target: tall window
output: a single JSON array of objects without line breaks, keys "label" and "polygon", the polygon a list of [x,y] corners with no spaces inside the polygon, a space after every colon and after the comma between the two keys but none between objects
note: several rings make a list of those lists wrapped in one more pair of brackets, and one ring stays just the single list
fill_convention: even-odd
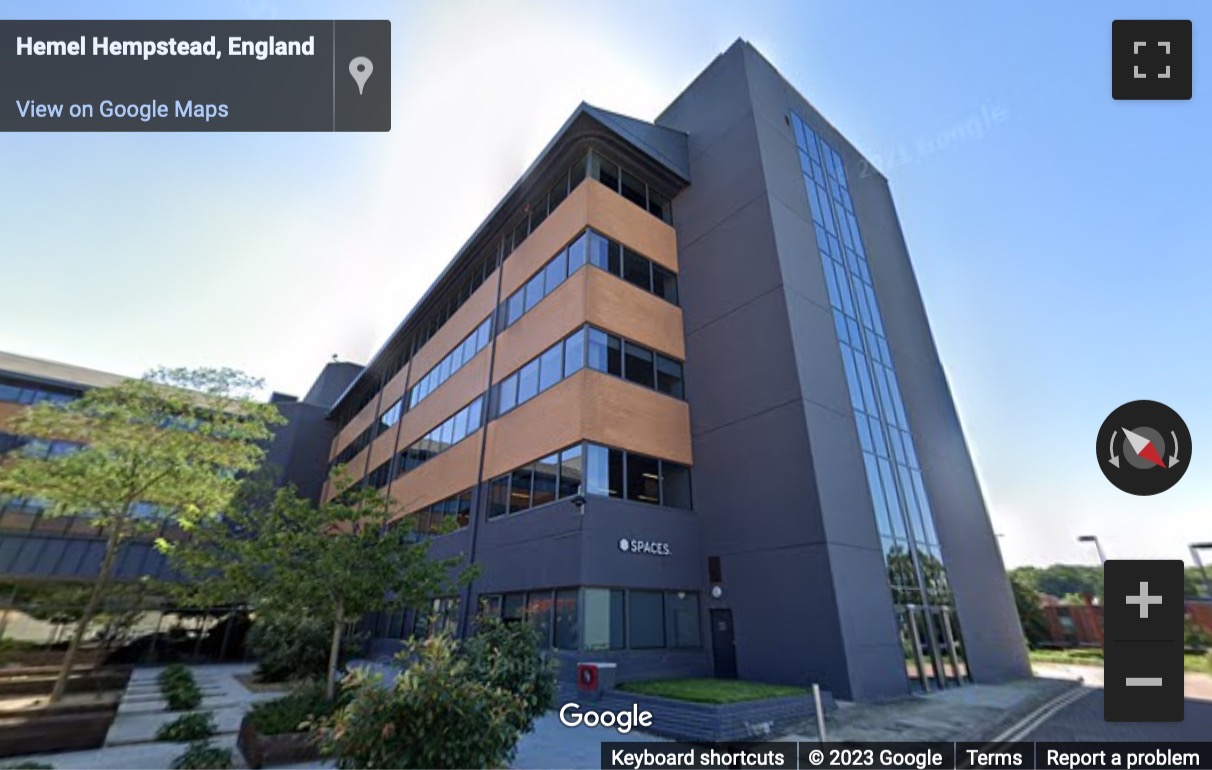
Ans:
[{"label": "tall window", "polygon": [[[944,621],[933,609],[953,605],[930,506],[924,490],[921,470],[907,418],[841,156],[797,114],[792,116],[802,173],[812,215],[820,263],[823,270],[873,506],[894,600],[900,606],[925,608],[921,631],[935,670],[940,667],[941,650],[929,640],[937,638],[934,629]],[[916,611],[898,613],[906,619]]]}]

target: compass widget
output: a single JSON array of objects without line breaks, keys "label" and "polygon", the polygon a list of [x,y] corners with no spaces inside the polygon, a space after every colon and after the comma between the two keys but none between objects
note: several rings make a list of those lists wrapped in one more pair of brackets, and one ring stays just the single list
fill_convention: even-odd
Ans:
[{"label": "compass widget", "polygon": [[1182,418],[1166,405],[1153,401],[1141,400],[1127,403],[1114,410],[1103,423],[1096,442],[1099,464],[1108,481],[1121,490],[1130,494],[1145,496],[1161,493],[1173,487],[1185,473],[1191,450],[1190,432]]}]

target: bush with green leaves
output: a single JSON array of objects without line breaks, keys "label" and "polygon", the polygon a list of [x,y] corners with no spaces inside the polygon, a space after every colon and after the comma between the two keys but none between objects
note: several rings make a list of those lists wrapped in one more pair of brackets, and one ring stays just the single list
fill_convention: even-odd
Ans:
[{"label": "bush with green leaves", "polygon": [[196,680],[191,670],[185,665],[178,663],[174,663],[164,668],[157,676],[157,682],[162,692],[174,686],[184,682],[189,682],[196,683]]},{"label": "bush with green leaves", "polygon": [[458,652],[456,643],[443,634],[418,642],[410,641],[396,659],[406,667],[391,685],[384,685],[381,676],[359,669],[350,673],[342,684],[350,701],[317,726],[322,756],[332,758],[341,769],[378,768],[419,768],[508,767],[521,734],[518,726],[525,721],[526,705],[519,695],[477,679],[471,672],[468,660]]},{"label": "bush with green leaves", "polygon": [[300,684],[290,693],[282,698],[256,703],[248,712],[249,723],[262,735],[278,735],[304,731],[318,720],[328,717],[346,702],[341,698],[331,701],[325,698],[325,688],[322,681],[310,680]]},{"label": "bush with green leaves", "polygon": [[[322,617],[274,615],[258,617],[249,632],[248,642],[258,661],[256,676],[258,681],[267,683],[314,679],[323,679],[326,673],[332,640],[332,623]],[[344,659],[356,653],[363,639],[353,634],[345,636],[342,650]]]},{"label": "bush with green leaves", "polygon": [[189,742],[203,740],[214,736],[217,732],[217,726],[211,712],[198,712],[183,715],[171,722],[161,725],[156,733],[156,740],[160,741],[181,742]]},{"label": "bush with green leaves", "polygon": [[201,703],[203,698],[201,690],[195,682],[191,679],[170,684],[168,688],[162,691],[169,711],[187,711],[197,708]]},{"label": "bush with green leaves", "polygon": [[526,706],[517,727],[523,734],[532,731],[534,721],[553,706],[557,692],[557,662],[547,656],[540,647],[537,631],[528,623],[505,623],[498,619],[487,618],[480,621],[475,634],[464,642],[462,653],[468,663],[470,676],[486,684],[503,689],[520,697]]},{"label": "bush with green leaves", "polygon": [[233,766],[233,752],[229,749],[220,748],[215,746],[208,741],[197,741],[190,744],[184,752],[173,760],[171,767],[175,770],[227,770]]}]

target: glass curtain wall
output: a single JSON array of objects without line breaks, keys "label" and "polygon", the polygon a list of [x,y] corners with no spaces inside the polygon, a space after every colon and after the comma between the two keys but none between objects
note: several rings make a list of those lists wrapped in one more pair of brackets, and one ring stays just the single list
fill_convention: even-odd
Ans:
[{"label": "glass curtain wall", "polygon": [[801,166],[848,386],[891,590],[898,617],[908,676],[926,689],[969,679],[955,610],[916,451],[909,427],[841,157],[795,112],[792,117]]}]

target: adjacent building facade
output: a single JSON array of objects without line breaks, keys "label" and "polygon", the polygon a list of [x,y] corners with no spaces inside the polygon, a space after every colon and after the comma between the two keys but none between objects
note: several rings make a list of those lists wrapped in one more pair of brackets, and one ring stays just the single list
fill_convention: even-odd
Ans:
[{"label": "adjacent building facade", "polygon": [[[92,580],[100,569],[105,550],[105,536],[87,516],[47,516],[48,501],[0,496],[0,583]],[[335,361],[327,365],[303,399],[275,394],[272,399],[288,422],[274,428],[275,435],[267,450],[266,463],[274,469],[275,483],[296,485],[301,494],[317,500],[326,471],[333,426],[327,417],[336,398],[363,368],[359,365]],[[67,364],[0,352],[0,456],[10,451],[49,457],[75,449],[73,442],[40,440],[14,432],[13,419],[21,409],[44,401],[64,403],[80,398],[90,388],[114,386],[124,380],[122,376]],[[113,576],[120,582],[143,578],[172,579],[171,570],[163,554],[154,547],[158,537],[177,538],[182,533],[166,521],[154,529],[146,530],[122,546],[116,559]],[[135,515],[154,516],[152,509],[136,506]]]},{"label": "adjacent building facade", "polygon": [[[462,554],[480,573],[461,595],[438,598],[431,607],[367,618],[375,654],[390,652],[403,637],[441,626],[464,634],[478,612],[532,622],[564,661],[616,660],[619,679],[710,675],[795,684],[819,683],[842,699],[877,699],[976,681],[998,681],[1030,674],[1006,574],[931,334],[886,181],[754,48],[740,40],[713,62],[653,123],[581,105],[474,234],[365,368],[353,372],[321,420],[314,409],[288,429],[299,447],[325,446],[308,483],[318,484],[333,466],[345,466],[347,483],[372,485],[395,499],[440,556]],[[343,491],[324,481],[322,497]]]}]

